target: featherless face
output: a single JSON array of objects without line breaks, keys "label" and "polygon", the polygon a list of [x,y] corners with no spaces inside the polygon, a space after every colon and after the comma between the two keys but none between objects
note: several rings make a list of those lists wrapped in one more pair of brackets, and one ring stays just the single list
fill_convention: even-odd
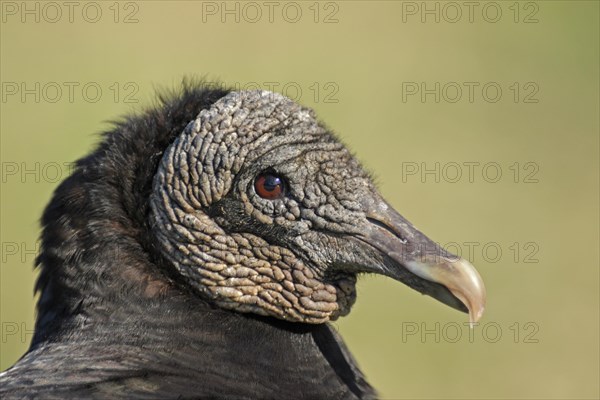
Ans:
[{"label": "featherless face", "polygon": [[358,273],[378,273],[394,278],[457,309],[470,312],[472,322],[480,317],[485,304],[485,289],[477,272],[468,262],[446,252],[417,230],[382,199],[369,176],[347,149],[317,121],[313,111],[302,107],[281,95],[265,91],[244,91],[227,94],[208,109],[202,110],[165,152],[155,177],[150,201],[152,229],[161,252],[185,280],[198,294],[224,309],[270,316],[294,322],[323,323],[348,313],[356,298],[355,285]]}]

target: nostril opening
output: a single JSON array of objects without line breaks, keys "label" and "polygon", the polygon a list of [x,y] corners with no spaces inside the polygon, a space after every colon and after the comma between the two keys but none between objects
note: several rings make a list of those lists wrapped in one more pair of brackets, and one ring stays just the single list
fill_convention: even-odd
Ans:
[{"label": "nostril opening", "polygon": [[392,234],[400,240],[403,244],[407,244],[407,239],[404,238],[401,234],[391,227],[385,223],[377,219],[372,218],[370,217],[366,217],[366,218],[369,222],[382,228],[386,230]]}]

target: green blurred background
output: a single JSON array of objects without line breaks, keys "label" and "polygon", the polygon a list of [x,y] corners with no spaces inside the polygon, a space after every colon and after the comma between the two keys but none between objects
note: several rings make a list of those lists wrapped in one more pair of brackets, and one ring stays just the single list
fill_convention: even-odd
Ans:
[{"label": "green blurred background", "polygon": [[471,16],[465,3],[377,1],[266,3],[159,1],[76,3],[72,12],[59,2],[61,15],[45,2],[2,2],[1,33],[1,239],[2,245],[0,370],[10,367],[27,349],[34,321],[33,264],[39,217],[57,183],[68,174],[68,163],[90,152],[109,120],[152,104],[156,87],[175,88],[183,76],[204,76],[243,88],[272,87],[313,108],[377,176],[383,194],[405,216],[429,236],[471,260],[480,270],[488,288],[488,306],[482,324],[469,333],[466,316],[390,280],[368,276],[359,282],[359,298],[351,315],[335,323],[372,383],[389,399],[525,399],[599,398],[599,5],[598,1],[474,2]]}]

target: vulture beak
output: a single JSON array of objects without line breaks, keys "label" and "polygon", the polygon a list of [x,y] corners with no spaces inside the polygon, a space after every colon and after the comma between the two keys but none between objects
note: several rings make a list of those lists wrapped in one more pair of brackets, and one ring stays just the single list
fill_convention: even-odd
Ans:
[{"label": "vulture beak", "polygon": [[486,292],[482,278],[470,262],[446,251],[418,230],[382,199],[367,199],[366,210],[370,210],[367,214],[367,226],[358,238],[377,250],[385,259],[384,264],[369,271],[381,274],[402,282],[424,294],[429,295],[442,302],[461,311],[468,312],[471,326],[480,319],[485,308]]}]

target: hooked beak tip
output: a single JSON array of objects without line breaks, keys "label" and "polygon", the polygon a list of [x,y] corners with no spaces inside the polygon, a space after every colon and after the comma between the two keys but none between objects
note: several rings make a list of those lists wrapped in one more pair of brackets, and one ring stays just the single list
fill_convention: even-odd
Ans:
[{"label": "hooked beak tip", "polygon": [[[433,257],[429,256],[417,261],[410,261],[405,264],[407,268],[414,274],[422,278],[439,284],[443,286],[468,309],[470,324],[472,328],[481,318],[485,309],[486,299],[486,290],[482,279],[480,275],[471,263],[464,259],[451,260],[445,257]],[[450,303],[448,299],[437,298],[443,302]]]}]

